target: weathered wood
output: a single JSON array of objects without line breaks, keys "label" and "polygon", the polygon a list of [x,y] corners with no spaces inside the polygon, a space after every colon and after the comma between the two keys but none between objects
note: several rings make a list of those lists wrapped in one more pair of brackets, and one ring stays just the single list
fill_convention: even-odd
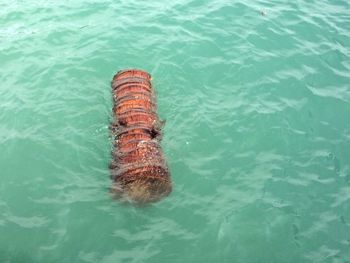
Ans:
[{"label": "weathered wood", "polygon": [[114,145],[113,158],[110,166],[113,183],[112,192],[116,197],[120,197],[138,203],[147,203],[157,201],[170,194],[172,187],[170,173],[161,148],[161,122],[156,112],[157,111],[156,98],[152,87],[150,74],[144,71],[135,69],[130,69],[118,72],[114,77],[112,83],[114,102],[113,110],[115,119],[112,125],[112,134],[114,138]]}]

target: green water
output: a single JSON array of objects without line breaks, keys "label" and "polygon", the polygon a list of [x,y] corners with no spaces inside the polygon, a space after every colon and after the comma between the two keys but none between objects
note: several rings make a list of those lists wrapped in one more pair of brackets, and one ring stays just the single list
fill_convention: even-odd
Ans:
[{"label": "green water", "polygon": [[[0,1],[0,241],[0,262],[34,263],[67,262],[148,262],[243,262],[324,262],[341,263],[350,262],[350,8],[348,0],[272,1],[185,0],[163,1],[66,1]],[[138,67],[151,72],[158,97],[159,115],[167,120],[162,144],[172,173],[174,192],[162,202],[141,208],[112,201],[107,191],[111,185],[108,168],[111,146],[108,128],[112,106],[110,82],[115,72],[128,67]]]}]

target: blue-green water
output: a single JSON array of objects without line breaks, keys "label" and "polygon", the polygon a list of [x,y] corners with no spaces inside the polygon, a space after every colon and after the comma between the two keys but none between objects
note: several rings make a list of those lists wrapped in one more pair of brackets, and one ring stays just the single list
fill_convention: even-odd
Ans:
[{"label": "blue-green water", "polygon": [[[348,0],[272,1],[185,0],[163,1],[6,1],[0,1],[0,262],[61,262],[134,262],[248,262],[328,262],[341,263],[350,262],[350,7]],[[172,172],[174,190],[171,196],[152,206],[141,208],[112,201],[107,191],[111,184],[108,168],[111,146],[108,128],[112,106],[110,82],[115,71],[130,67],[139,67],[152,73],[158,97],[159,115],[167,121],[164,132],[163,147]]]}]

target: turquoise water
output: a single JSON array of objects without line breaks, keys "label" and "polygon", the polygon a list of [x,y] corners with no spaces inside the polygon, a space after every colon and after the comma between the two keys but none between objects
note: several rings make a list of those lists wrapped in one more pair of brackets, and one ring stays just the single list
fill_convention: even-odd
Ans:
[{"label": "turquoise water", "polygon": [[[350,262],[350,6],[347,0],[295,1],[206,1],[192,0],[156,1],[6,1],[0,0],[0,175],[0,262],[134,262],[278,262]],[[141,208],[111,200],[108,191],[111,184],[108,168],[111,146],[108,127],[112,108],[110,81],[116,71],[131,67],[139,67],[152,73],[158,97],[159,115],[167,121],[162,145],[172,172],[174,187],[173,194],[160,203]]]}]

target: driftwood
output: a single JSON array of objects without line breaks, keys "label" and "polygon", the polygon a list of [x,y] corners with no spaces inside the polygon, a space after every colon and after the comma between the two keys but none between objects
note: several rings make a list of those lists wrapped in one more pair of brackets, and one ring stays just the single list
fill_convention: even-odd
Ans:
[{"label": "driftwood", "polygon": [[151,75],[141,70],[133,69],[127,70],[119,71],[114,77],[112,83],[114,106],[113,110],[115,119],[112,125],[112,134],[114,138],[114,144],[113,157],[110,166],[113,182],[112,193],[117,197],[121,197],[139,203],[147,203],[157,201],[170,194],[172,187],[170,173],[161,148],[161,133],[162,123],[158,117],[155,94],[151,84]]}]

